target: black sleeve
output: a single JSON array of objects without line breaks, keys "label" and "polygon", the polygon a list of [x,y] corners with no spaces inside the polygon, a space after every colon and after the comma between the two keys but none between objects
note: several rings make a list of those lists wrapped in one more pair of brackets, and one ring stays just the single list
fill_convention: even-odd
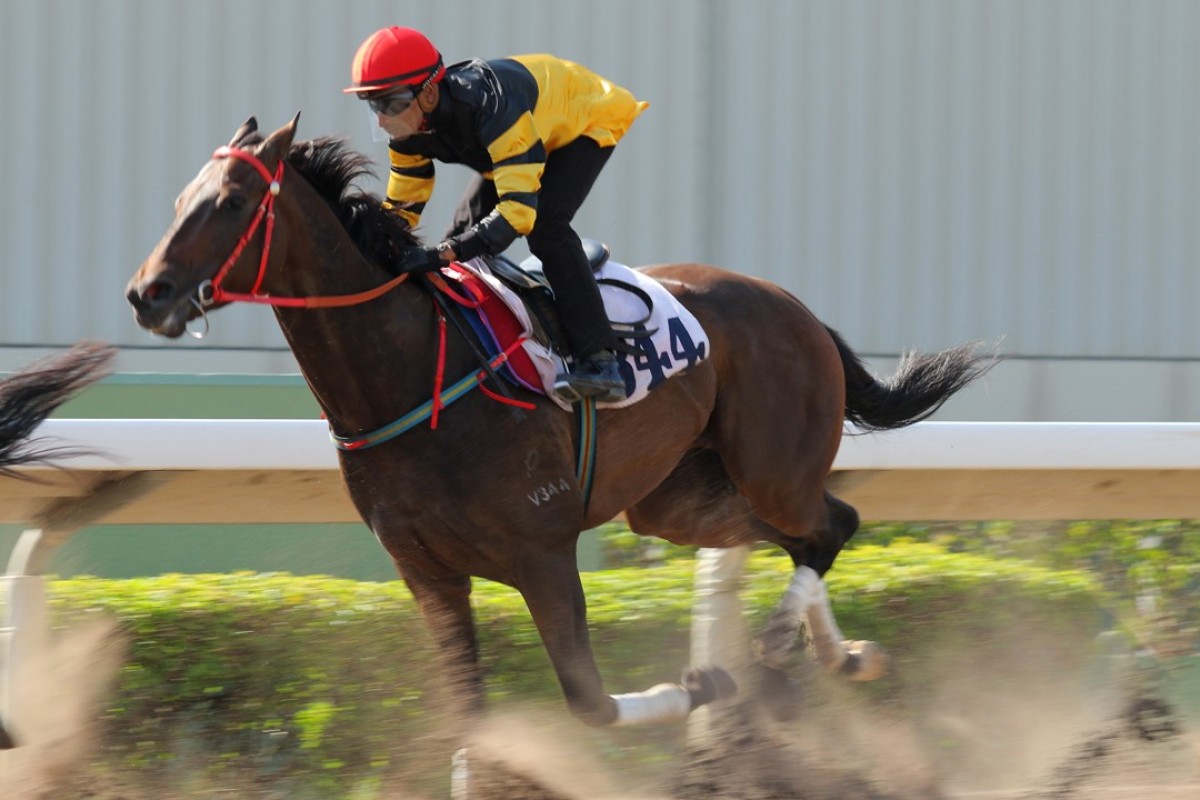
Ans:
[{"label": "black sleeve", "polygon": [[497,254],[503,251],[517,239],[519,234],[496,209],[479,222],[460,235],[450,240],[458,260],[465,261],[483,254]]}]

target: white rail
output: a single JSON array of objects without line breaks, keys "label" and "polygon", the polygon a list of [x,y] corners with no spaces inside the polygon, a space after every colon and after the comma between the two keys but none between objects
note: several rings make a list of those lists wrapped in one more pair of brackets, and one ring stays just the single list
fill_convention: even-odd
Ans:
[{"label": "white rail", "polygon": [[[837,470],[978,469],[1200,469],[1200,423],[925,422],[903,430],[845,437],[835,466]],[[95,453],[62,461],[67,469],[104,470],[232,470],[255,469],[302,470],[337,469],[337,455],[330,443],[325,423],[319,420],[62,420],[48,420],[39,430],[39,435]]]}]

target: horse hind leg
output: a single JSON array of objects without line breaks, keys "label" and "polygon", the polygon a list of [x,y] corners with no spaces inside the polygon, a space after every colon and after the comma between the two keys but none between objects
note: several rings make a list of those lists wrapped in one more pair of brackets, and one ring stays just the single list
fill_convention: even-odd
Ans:
[{"label": "horse hind leg", "polygon": [[888,656],[876,642],[844,639],[833,613],[824,581],[816,571],[805,565],[799,565],[785,594],[759,639],[757,648],[759,661],[766,667],[782,670],[788,653],[798,637],[801,622],[807,623],[816,659],[828,672],[840,674],[856,681],[872,681],[884,676],[888,669]]},{"label": "horse hind leg", "polygon": [[826,507],[826,529],[814,532],[816,536],[811,540],[786,539],[780,543],[793,559],[795,570],[787,589],[756,642],[755,649],[759,661],[768,668],[781,670],[799,635],[802,624],[807,623],[816,660],[825,670],[859,681],[877,680],[888,672],[888,658],[884,650],[874,642],[844,639],[834,615],[823,577],[846,542],[858,527],[858,516],[852,507],[827,492],[823,496]]},{"label": "horse hind leg", "polygon": [[788,552],[797,568],[780,604],[753,645],[757,661],[769,671],[763,678],[769,686],[785,680],[778,668],[789,656],[806,621],[814,642],[814,651],[819,662],[831,671],[841,671],[857,680],[875,679],[886,671],[886,657],[878,646],[868,642],[843,642],[821,577],[831,567],[838,553],[858,528],[858,516],[852,507],[825,491],[806,499],[803,493],[776,494],[774,521],[795,523],[787,531],[766,520],[748,497],[737,489],[719,454],[708,449],[690,452],[666,481],[625,513],[633,530],[643,534],[659,535],[677,542],[732,549],[707,551],[698,563],[693,632],[705,638],[693,641],[694,656],[723,658],[719,665],[743,672],[734,651],[744,643],[742,626],[730,622],[739,611],[722,608],[735,600],[747,550],[737,546],[759,541],[775,543]]}]

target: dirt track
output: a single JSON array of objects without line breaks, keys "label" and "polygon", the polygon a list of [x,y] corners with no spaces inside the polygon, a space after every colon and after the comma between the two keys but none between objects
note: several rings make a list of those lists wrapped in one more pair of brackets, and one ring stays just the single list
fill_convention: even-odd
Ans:
[{"label": "dirt track", "polygon": [[[743,700],[726,711],[705,745],[680,750],[678,758],[633,776],[626,767],[640,762],[636,753],[597,754],[613,742],[560,713],[549,717],[516,711],[494,717],[476,733],[471,753],[475,786],[469,800],[926,800],[1193,800],[1200,798],[1200,722],[1174,717],[1169,707],[1149,706],[1150,716],[1131,716],[1129,700],[1114,700],[1121,692],[1082,689],[1046,670],[1041,687],[1024,680],[1003,688],[946,673],[931,689],[919,712],[891,718],[840,680],[818,676],[809,701],[792,721],[771,720],[758,700]],[[117,658],[100,629],[65,643],[45,675],[45,694],[31,699],[48,710],[45,730],[35,732],[34,740],[0,760],[0,797],[4,800],[196,800],[219,792],[144,792],[134,786],[102,787],[86,774],[66,788],[60,781],[63,772],[86,761],[91,745],[86,712],[102,660]],[[425,800],[446,796],[438,792],[410,793],[403,775],[372,800]],[[292,800],[257,783],[253,787],[220,787],[219,794],[254,800]]]},{"label": "dirt track", "polygon": [[[1159,785],[1144,785],[1096,787],[1074,795],[1082,800],[1194,800],[1200,796],[1200,784],[1185,786],[1167,787]],[[1031,796],[1028,792],[976,792],[949,796],[955,800],[1030,800]]]},{"label": "dirt track", "polygon": [[[1080,733],[1032,760],[1011,740],[1001,740],[1002,724],[990,729],[997,735],[984,750],[993,770],[980,770],[980,759],[962,749],[956,759],[938,762],[905,726],[873,725],[842,708],[838,724],[815,731],[802,722],[775,725],[751,713],[722,730],[709,746],[691,752],[685,762],[670,768],[652,785],[631,785],[571,750],[569,729],[546,731],[528,719],[499,721],[495,730],[481,736],[472,760],[475,779],[471,800],[520,797],[529,800],[839,800],[1179,800],[1200,798],[1200,733],[1186,729],[1163,739],[1146,740],[1121,717]],[[500,775],[510,770],[533,780]],[[1035,728],[1028,728],[1025,737],[1036,741]],[[1053,724],[1043,724],[1057,737]],[[487,752],[495,761],[478,758]]]},{"label": "dirt track", "polygon": [[[978,685],[977,676],[947,676],[933,688],[920,714],[889,718],[840,680],[818,677],[812,699],[792,721],[773,721],[758,702],[746,700],[723,712],[706,743],[691,746],[652,781],[632,782],[593,761],[586,741],[566,723],[560,728],[529,719],[494,720],[495,729],[480,736],[471,758],[491,754],[494,764],[476,762],[476,790],[470,800],[522,797],[537,800],[859,800],[1200,800],[1200,725],[1175,713],[1174,707],[1159,700],[1152,685],[1113,679],[1080,687],[1074,679],[1045,670],[1041,687],[1023,679],[1005,687]],[[508,769],[534,779],[534,785],[512,778],[493,780]]]}]

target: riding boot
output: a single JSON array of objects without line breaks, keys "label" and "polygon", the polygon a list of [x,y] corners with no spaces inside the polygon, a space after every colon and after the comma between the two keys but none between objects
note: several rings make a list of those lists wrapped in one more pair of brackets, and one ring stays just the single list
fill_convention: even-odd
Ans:
[{"label": "riding boot", "polygon": [[570,371],[556,375],[554,390],[557,395],[568,402],[574,403],[586,397],[593,397],[597,402],[614,403],[627,399],[624,380],[621,376],[615,354],[609,350],[601,350],[575,362]]}]

